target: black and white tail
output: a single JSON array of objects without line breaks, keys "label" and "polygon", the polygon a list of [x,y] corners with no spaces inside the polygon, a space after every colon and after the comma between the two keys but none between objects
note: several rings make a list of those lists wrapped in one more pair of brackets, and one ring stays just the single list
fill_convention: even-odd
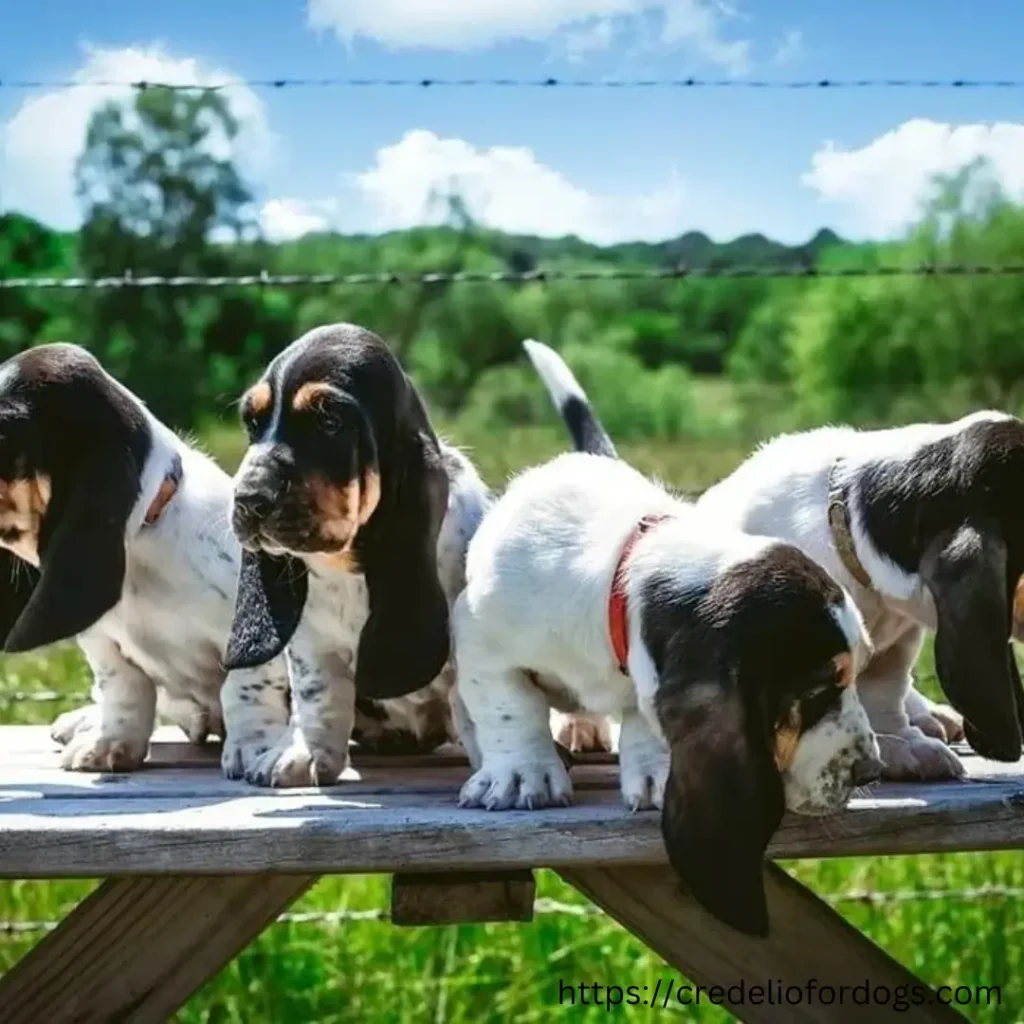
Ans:
[{"label": "black and white tail", "polygon": [[574,447],[577,451],[617,458],[618,454],[614,445],[591,406],[585,392],[563,359],[550,347],[535,340],[524,340],[523,346],[534,367],[547,389],[555,406],[559,411],[568,428]]}]

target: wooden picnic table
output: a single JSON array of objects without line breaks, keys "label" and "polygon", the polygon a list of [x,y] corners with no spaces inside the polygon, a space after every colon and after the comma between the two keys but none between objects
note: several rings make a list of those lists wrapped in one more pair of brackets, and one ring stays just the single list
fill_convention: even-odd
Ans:
[{"label": "wooden picnic table", "polygon": [[[0,1022],[164,1021],[323,874],[384,873],[393,875],[391,919],[394,924],[451,923],[470,920],[530,920],[533,903],[532,868],[553,868],[695,984],[727,986],[777,980],[803,985],[811,977],[831,986],[924,984],[782,869],[765,863],[771,931],[767,939],[749,939],[714,920],[684,894],[666,863],[656,812],[631,814],[620,804],[613,757],[580,758],[572,769],[577,799],[572,807],[532,812],[461,811],[455,799],[469,767],[457,752],[420,757],[356,757],[353,778],[328,789],[260,790],[221,777],[217,749],[189,747],[172,729],[157,732],[146,769],[126,776],[64,773],[45,727],[1,727],[0,732],[0,878],[101,878],[105,881],[0,980]],[[858,856],[1024,848],[1024,765],[994,764],[967,752],[968,780],[959,783],[882,785],[827,821],[787,815],[768,850],[771,858]],[[845,1004],[735,1005],[732,1012],[745,1021],[869,1021],[879,1008]],[[902,1015],[906,1020],[963,1021],[957,1010],[936,1000]]]}]

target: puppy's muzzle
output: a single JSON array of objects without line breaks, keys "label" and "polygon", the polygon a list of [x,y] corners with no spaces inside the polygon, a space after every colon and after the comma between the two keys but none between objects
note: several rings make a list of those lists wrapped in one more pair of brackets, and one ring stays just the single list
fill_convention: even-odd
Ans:
[{"label": "puppy's muzzle", "polygon": [[234,491],[232,513],[232,528],[238,539],[243,545],[252,544],[259,536],[266,521],[274,512],[280,500],[280,488],[275,486],[269,473],[248,473],[237,483]]}]

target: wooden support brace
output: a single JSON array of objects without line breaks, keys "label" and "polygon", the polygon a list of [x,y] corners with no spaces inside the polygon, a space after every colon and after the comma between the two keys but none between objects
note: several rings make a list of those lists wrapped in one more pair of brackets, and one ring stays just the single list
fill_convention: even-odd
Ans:
[{"label": "wooden support brace", "polygon": [[[722,987],[721,1000],[741,1021],[819,1024],[865,1023],[891,1014],[898,994],[908,999],[908,1007],[897,1015],[909,1022],[963,1022],[966,1018],[940,1000],[938,993],[869,940],[820,899],[774,864],[765,865],[765,881],[771,932],[765,940],[748,937],[719,922],[682,891],[677,877],[669,867],[563,869],[559,873],[696,985]],[[680,1010],[694,1001],[694,993],[683,989],[678,979],[664,978],[655,992],[641,993],[647,1004]],[[787,998],[786,988],[803,989],[798,1003]],[[633,985],[633,980],[608,978],[602,984]],[[889,1002],[869,1001],[867,986]],[[702,1005],[712,1005],[707,987],[701,995]],[[818,997],[809,995],[809,983],[813,980]],[[752,986],[760,986],[760,993],[751,993]]]},{"label": "wooden support brace", "polygon": [[532,921],[535,892],[534,878],[531,871],[509,871],[505,872],[476,872],[425,874],[401,873],[393,877],[391,897],[391,920],[394,925],[410,926],[508,921],[527,922]]},{"label": "wooden support brace", "polygon": [[116,1021],[146,1024],[169,1019],[199,987],[211,978],[315,881],[315,876],[251,875],[247,876],[178,876],[107,879],[0,979],[0,1019],[6,1024],[97,1024]]}]

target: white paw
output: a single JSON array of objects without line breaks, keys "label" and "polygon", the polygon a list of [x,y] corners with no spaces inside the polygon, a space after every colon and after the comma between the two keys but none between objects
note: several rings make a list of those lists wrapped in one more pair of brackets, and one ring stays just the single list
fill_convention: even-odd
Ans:
[{"label": "white paw", "polygon": [[662,808],[669,769],[669,757],[667,756],[620,757],[620,787],[625,804],[633,811]]},{"label": "white paw", "polygon": [[268,723],[265,729],[250,730],[247,734],[238,737],[230,735],[225,739],[222,749],[221,762],[224,775],[230,779],[245,779],[253,772],[261,758],[278,742],[286,730],[278,723]]},{"label": "white paw", "polygon": [[88,728],[74,734],[62,752],[62,767],[67,770],[90,772],[129,772],[137,769],[142,765],[148,751],[148,741],[104,735]]},{"label": "white paw", "polygon": [[53,723],[50,730],[50,736],[56,742],[65,746],[77,733],[89,731],[95,727],[99,719],[99,709],[97,705],[87,705],[81,708],[61,714]]},{"label": "white paw", "polygon": [[567,714],[552,710],[551,723],[555,740],[572,753],[611,752],[613,748],[613,738],[609,721],[603,716],[591,714]]},{"label": "white paw", "polygon": [[966,772],[959,758],[943,741],[926,736],[921,730],[912,727],[903,730],[899,735],[881,734],[877,736],[883,768],[882,777],[889,780],[908,781],[935,781],[962,778]]},{"label": "white paw", "polygon": [[572,786],[568,773],[553,747],[550,753],[525,760],[485,761],[483,767],[472,775],[462,788],[459,799],[460,807],[482,807],[488,810],[503,810],[512,808],[530,810],[551,806],[571,804]]},{"label": "white paw", "polygon": [[255,760],[245,773],[246,780],[255,785],[282,788],[333,785],[340,781],[349,765],[347,743],[343,748],[309,743],[301,731],[293,729],[287,731],[276,744]]}]

